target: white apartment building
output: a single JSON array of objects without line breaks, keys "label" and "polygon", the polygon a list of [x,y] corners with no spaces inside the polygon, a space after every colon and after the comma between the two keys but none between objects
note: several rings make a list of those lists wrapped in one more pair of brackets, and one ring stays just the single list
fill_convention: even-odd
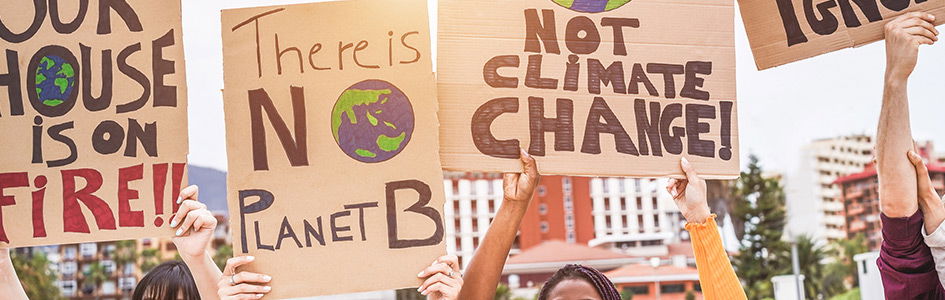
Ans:
[{"label": "white apartment building", "polygon": [[851,135],[817,140],[802,148],[800,161],[796,169],[787,179],[785,185],[787,201],[786,205],[788,219],[786,233],[792,236],[806,234],[822,241],[830,241],[846,238],[844,209],[844,205],[840,200],[841,190],[832,183],[840,177],[861,172],[873,159],[873,137],[866,135]]},{"label": "white apartment building", "polygon": [[[500,174],[474,174],[470,176],[448,173],[444,182],[445,199],[446,203],[444,210],[445,242],[447,246],[447,253],[455,255],[459,258],[461,267],[465,268],[485,234],[503,200],[502,178]],[[511,250],[510,255],[518,254],[519,250],[517,241]]]},{"label": "white apartment building", "polygon": [[[662,256],[668,253],[667,245],[680,239],[684,232],[680,213],[672,198],[665,189],[667,179],[605,178],[593,178],[590,187],[593,209],[595,238],[588,243],[590,247],[604,246],[629,255],[640,256]],[[683,238],[688,239],[687,233]]]}]

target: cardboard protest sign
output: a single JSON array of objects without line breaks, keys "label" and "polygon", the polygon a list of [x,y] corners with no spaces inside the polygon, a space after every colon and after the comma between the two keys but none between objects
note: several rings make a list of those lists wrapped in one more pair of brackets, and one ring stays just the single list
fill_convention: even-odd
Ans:
[{"label": "cardboard protest sign", "polygon": [[902,14],[913,11],[924,11],[937,15],[935,25],[945,23],[945,0],[806,0],[740,0],[739,4],[742,17],[758,70],[762,70],[846,48],[856,47],[884,39],[884,24]]},{"label": "cardboard protest sign", "polygon": [[426,0],[352,0],[320,3],[224,10],[222,16],[224,51],[225,108],[229,165],[228,194],[235,255],[254,255],[256,260],[247,270],[272,275],[273,291],[266,297],[279,298],[323,295],[418,286],[417,273],[445,252],[441,209],[444,203],[441,168],[438,159],[437,108],[431,58]]},{"label": "cardboard protest sign", "polygon": [[0,4],[0,129],[0,241],[0,248],[168,236],[174,233],[166,224],[177,207],[175,201],[186,178],[187,136],[187,103],[180,5],[179,1],[124,0],[120,1],[6,1]]},{"label": "cardboard protest sign", "polygon": [[721,178],[738,176],[738,147],[735,96],[734,5],[732,0],[685,0],[668,2],[659,0],[446,0],[439,3],[438,93],[440,104],[442,164],[450,170],[514,171],[521,169],[517,159],[520,146],[537,158],[543,174],[630,176],[661,176],[682,174],[677,164],[681,156],[687,156],[706,177]]}]

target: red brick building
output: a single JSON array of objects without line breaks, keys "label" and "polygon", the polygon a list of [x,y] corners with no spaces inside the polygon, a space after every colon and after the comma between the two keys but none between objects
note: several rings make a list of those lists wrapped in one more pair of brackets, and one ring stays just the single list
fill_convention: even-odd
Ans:
[{"label": "red brick building", "polygon": [[[844,206],[844,216],[846,220],[846,228],[847,238],[853,238],[862,233],[866,238],[869,249],[878,250],[882,240],[881,232],[880,213],[877,172],[874,165],[870,164],[861,172],[839,178],[833,183],[839,185],[841,192],[840,197]],[[927,165],[933,186],[940,196],[945,190],[945,165],[933,162]],[[928,157],[928,151],[922,151],[923,157]]]},{"label": "red brick building", "polygon": [[590,178],[586,177],[554,176],[543,176],[521,224],[519,240],[521,249],[525,250],[538,245],[546,241],[558,240],[585,245],[595,237],[590,188]]}]

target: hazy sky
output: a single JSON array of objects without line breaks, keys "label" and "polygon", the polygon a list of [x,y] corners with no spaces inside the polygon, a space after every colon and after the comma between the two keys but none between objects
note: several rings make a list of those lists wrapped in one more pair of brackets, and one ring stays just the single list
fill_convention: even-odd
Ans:
[{"label": "hazy sky", "polygon": [[[884,64],[884,44],[880,42],[854,49],[848,49],[764,71],[756,70],[740,17],[736,22],[737,80],[741,153],[744,163],[750,153],[757,154],[767,169],[778,171],[791,171],[799,159],[799,147],[814,139],[852,133],[874,134],[880,108]],[[190,105],[190,163],[226,170],[224,122],[222,100],[222,60],[219,9],[226,8],[312,2],[295,0],[183,0],[183,17]],[[945,87],[945,47],[945,42],[921,50],[919,65],[912,78],[910,86],[913,131],[917,139],[931,139],[945,149],[945,98],[941,95]],[[431,11],[436,12],[436,1],[430,1]],[[433,13],[431,21],[435,33],[436,17]]]}]

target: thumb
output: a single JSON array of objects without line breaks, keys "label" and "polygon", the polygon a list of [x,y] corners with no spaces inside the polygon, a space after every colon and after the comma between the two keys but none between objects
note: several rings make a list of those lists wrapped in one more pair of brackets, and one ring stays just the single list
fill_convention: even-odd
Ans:
[{"label": "thumb", "polygon": [[695,169],[692,165],[688,160],[687,158],[683,157],[682,157],[680,161],[680,164],[683,171],[687,179],[691,182],[696,182],[700,179]]},{"label": "thumb", "polygon": [[928,177],[928,171],[923,159],[914,151],[908,151],[908,159],[913,165],[916,171],[916,175],[920,177],[920,178],[924,177]]}]

